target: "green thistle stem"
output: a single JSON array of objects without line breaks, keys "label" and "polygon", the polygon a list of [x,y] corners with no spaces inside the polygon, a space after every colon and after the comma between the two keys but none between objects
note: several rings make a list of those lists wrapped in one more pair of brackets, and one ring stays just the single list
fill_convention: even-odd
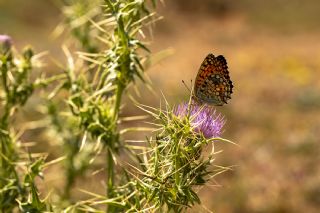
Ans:
[{"label": "green thistle stem", "polygon": [[[115,102],[114,110],[113,119],[116,122],[117,121],[120,108],[121,101],[123,92],[125,88],[125,87],[126,86],[121,83],[119,83],[117,88],[117,92]],[[115,127],[116,129],[116,124]]]},{"label": "green thistle stem", "polygon": [[[117,137],[115,134],[107,150],[107,176],[108,174],[107,181],[107,194],[109,198],[113,198],[114,196],[114,166],[113,153],[115,146],[114,146],[117,141]],[[117,121],[120,108],[121,101],[123,92],[125,88],[125,87],[121,82],[118,84],[117,91],[115,101],[113,118],[115,133],[117,130]],[[107,212],[114,212],[115,208],[112,206],[108,206]]]}]

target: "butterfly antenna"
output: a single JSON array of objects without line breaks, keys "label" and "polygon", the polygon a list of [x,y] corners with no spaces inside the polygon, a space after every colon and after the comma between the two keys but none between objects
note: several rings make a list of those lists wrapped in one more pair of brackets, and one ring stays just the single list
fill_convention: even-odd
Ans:
[{"label": "butterfly antenna", "polygon": [[[185,83],[183,79],[182,82],[189,92],[190,94],[190,96],[188,104],[188,111],[190,114],[190,109],[193,98],[193,88],[195,86],[192,86],[192,88],[190,89],[186,83]],[[191,84],[191,85],[194,85],[192,83],[192,79],[190,80]]]},{"label": "butterfly antenna", "polygon": [[182,82],[188,91],[191,93],[191,90],[185,82],[183,79]]}]

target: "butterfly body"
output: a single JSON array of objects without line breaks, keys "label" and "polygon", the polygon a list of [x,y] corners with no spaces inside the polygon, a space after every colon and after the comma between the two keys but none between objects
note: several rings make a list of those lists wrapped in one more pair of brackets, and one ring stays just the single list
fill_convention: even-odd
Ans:
[{"label": "butterfly body", "polygon": [[227,102],[231,97],[233,85],[230,79],[229,74],[227,63],[224,57],[220,55],[216,57],[210,53],[204,60],[201,65],[195,80],[194,91],[194,99],[201,103],[205,103],[214,105],[221,106]]}]

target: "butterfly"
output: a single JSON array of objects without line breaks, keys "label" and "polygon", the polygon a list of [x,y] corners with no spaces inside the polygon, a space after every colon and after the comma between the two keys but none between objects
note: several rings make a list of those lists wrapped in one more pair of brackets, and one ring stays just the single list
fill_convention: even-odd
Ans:
[{"label": "butterfly", "polygon": [[231,80],[229,74],[228,68],[226,60],[224,56],[220,55],[216,57],[210,53],[204,60],[201,65],[195,80],[194,89],[193,93],[194,93],[193,99],[200,103],[205,103],[214,105],[219,106],[226,104],[231,97],[233,85]]}]

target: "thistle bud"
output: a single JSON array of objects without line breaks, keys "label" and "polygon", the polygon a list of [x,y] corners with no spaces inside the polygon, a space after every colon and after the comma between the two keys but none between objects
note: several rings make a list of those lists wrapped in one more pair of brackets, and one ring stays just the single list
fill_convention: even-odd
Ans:
[{"label": "thistle bud", "polygon": [[6,35],[0,35],[0,54],[4,54],[8,52],[11,48],[12,44],[12,40],[10,36]]}]

